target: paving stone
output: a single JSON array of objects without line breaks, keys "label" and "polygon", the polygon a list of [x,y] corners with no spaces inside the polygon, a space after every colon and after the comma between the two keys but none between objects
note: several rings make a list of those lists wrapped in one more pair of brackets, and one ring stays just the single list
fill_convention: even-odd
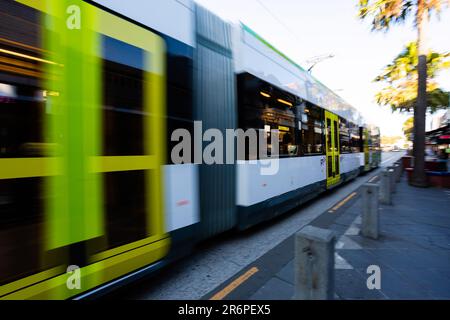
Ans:
[{"label": "paving stone", "polygon": [[293,285],[281,280],[276,277],[273,277],[264,285],[256,292],[251,296],[249,300],[290,300],[294,293],[294,287]]},{"label": "paving stone", "polygon": [[420,287],[420,291],[424,296],[429,297],[443,297],[446,299],[450,299],[450,276],[449,278],[450,269],[431,269],[417,268],[413,267],[413,268],[394,270],[408,283],[413,283]]},{"label": "paving stone", "polygon": [[399,273],[389,268],[381,268],[381,289],[382,293],[390,299],[401,300],[410,300],[427,299],[431,299],[433,295],[429,292],[427,292],[415,281],[410,281],[401,276]]},{"label": "paving stone", "polygon": [[362,268],[366,269],[368,266],[372,265],[385,266],[384,261],[368,252],[367,250],[337,250],[337,253],[343,258],[352,266],[355,268]]},{"label": "paving stone", "polygon": [[283,267],[276,275],[279,278],[293,285],[294,285],[294,260],[291,260],[288,264]]},{"label": "paving stone", "polygon": [[364,278],[359,271],[355,270],[336,270],[335,277],[335,281],[336,293],[341,299],[350,300],[364,299],[365,300],[374,300],[385,299],[382,293],[378,290],[369,290],[367,286],[367,278]]}]

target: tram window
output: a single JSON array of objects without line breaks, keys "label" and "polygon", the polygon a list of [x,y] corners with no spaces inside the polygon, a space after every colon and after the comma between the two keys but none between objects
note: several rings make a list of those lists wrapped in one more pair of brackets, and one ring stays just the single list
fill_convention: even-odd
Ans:
[{"label": "tram window", "polygon": [[108,249],[116,247],[142,239],[146,238],[146,227],[146,194],[148,194],[145,176],[152,173],[141,171],[126,171],[124,172],[104,173],[104,184],[106,200],[105,205],[107,237],[107,243],[106,245]]},{"label": "tram window", "polygon": [[332,156],[328,156],[327,166],[328,168],[328,177],[332,177],[333,175],[333,158]]},{"label": "tram window", "polygon": [[344,154],[347,153],[351,153],[350,140],[350,136],[349,123],[344,119],[340,118],[339,120],[339,124],[340,152]]},{"label": "tram window", "polygon": [[0,286],[7,283],[23,278],[62,264],[65,256],[63,254],[64,248],[56,250],[42,252],[45,246],[44,229],[44,205],[45,201],[44,182],[44,178],[38,178],[29,178],[0,180]]},{"label": "tram window", "polygon": [[7,283],[32,275],[44,270],[63,264],[64,258],[63,252],[65,248],[42,252],[45,245],[44,230],[44,205],[45,201],[44,182],[43,177],[32,178],[12,179],[0,180],[0,286]]},{"label": "tram window", "polygon": [[277,126],[279,127],[274,129],[278,129],[279,133],[279,148],[280,148],[279,152],[280,156],[296,156],[298,152],[298,147],[295,143],[295,128],[291,127],[281,126]]},{"label": "tram window", "polygon": [[339,174],[340,173],[340,169],[339,164],[340,166],[340,160],[338,156],[336,156],[335,159],[335,169],[336,167],[335,171],[336,170],[335,174]]},{"label": "tram window", "polygon": [[[239,128],[245,131],[249,129],[261,129],[271,128],[271,126],[265,123],[262,118],[263,118],[261,109],[255,107],[251,105],[240,105],[239,124]],[[238,160],[254,160],[258,159],[258,148],[255,149],[250,147],[250,138],[245,138],[245,154],[238,154]],[[264,133],[266,133],[266,141],[267,145],[268,155],[270,154],[271,140],[270,133],[270,129]],[[251,151],[256,151],[256,154],[251,154]],[[257,146],[259,146],[259,142]]]},{"label": "tram window", "polygon": [[39,13],[35,10],[13,1],[2,1],[0,12],[1,17],[0,22],[0,48],[4,50],[0,54],[0,158],[45,157],[46,144],[44,146],[43,135],[44,93],[41,87],[42,83],[42,63],[38,60],[43,58],[40,48],[40,27],[38,23],[40,19]]},{"label": "tram window", "polygon": [[[167,116],[177,119],[189,120],[189,121],[193,122],[192,99],[192,92],[186,88],[181,87],[174,85],[170,83],[167,83]],[[170,135],[169,138],[170,141]]]},{"label": "tram window", "polygon": [[361,148],[360,145],[361,145],[359,132],[359,128],[357,125],[351,124],[350,127],[351,128],[350,133],[350,143],[351,149],[353,153],[357,153],[361,152]]},{"label": "tram window", "polygon": [[[102,35],[103,79],[103,155],[108,156],[134,156],[148,153],[145,147],[149,142],[144,139],[144,127],[147,117],[151,116],[144,106],[145,101],[144,90],[146,78],[145,64],[146,53],[141,49],[121,41]],[[95,250],[99,251],[113,248],[143,239],[147,237],[147,215],[146,196],[149,192],[146,177],[153,173],[149,171],[125,171],[121,172],[103,173],[103,179],[105,194],[106,235],[96,242]]]},{"label": "tram window", "polygon": [[43,127],[44,103],[43,91],[32,87],[0,83],[0,158],[9,158],[40,157],[45,156],[45,146],[43,142]]},{"label": "tram window", "polygon": [[25,275],[39,271],[39,246],[42,239],[42,235],[40,227],[42,223],[42,207],[39,182],[35,179],[16,179],[14,180],[0,180],[0,243],[3,243],[0,247],[0,285],[6,282],[13,280],[18,276]]},{"label": "tram window", "polygon": [[[185,129],[190,132],[192,138],[193,136],[193,129],[192,98],[192,91],[188,89],[189,83],[181,88],[178,84],[167,82],[167,133],[166,137],[167,143],[167,152],[166,163],[172,164],[171,153],[173,149],[179,142],[170,140],[174,131],[178,129]],[[191,144],[191,157],[187,163],[193,163],[194,148],[193,144]]]},{"label": "tram window", "polygon": [[193,110],[192,106],[193,102],[192,92],[193,80],[192,69],[193,49],[177,40],[165,36],[165,40],[167,52],[167,60],[166,64],[167,74],[167,115],[171,117],[186,119],[192,119],[193,115]]},{"label": "tram window", "polygon": [[334,147],[335,151],[338,151],[338,147],[340,147],[336,144],[339,142],[338,137],[338,122],[336,121],[334,121],[334,137],[335,145]]},{"label": "tram window", "polygon": [[[294,113],[295,105],[298,100],[296,97],[257,78],[249,74],[238,75],[239,124],[239,127],[245,131],[249,129],[264,130],[266,133],[266,142],[269,156],[271,153],[271,134],[270,130],[279,130],[279,151],[278,153],[280,157],[294,157],[300,154],[296,126],[297,121]],[[259,155],[249,155],[250,148],[247,141],[245,160],[257,159]]]},{"label": "tram window", "polygon": [[[262,129],[266,135],[266,141],[269,157],[272,153],[272,141],[271,130],[278,130],[278,142],[279,146],[278,155],[281,157],[293,157],[298,155],[299,151],[298,145],[296,143],[296,139],[295,124],[294,117],[290,118],[282,119],[279,115],[273,119],[267,118],[269,117],[263,115],[262,118],[266,120],[264,120]],[[249,145],[248,146],[249,141],[247,139],[246,142],[247,160],[257,159],[259,155],[252,155],[248,154],[250,150]],[[272,113],[275,111],[272,110],[268,113]],[[256,128],[260,130],[260,128]],[[259,140],[259,133],[258,138]]]},{"label": "tram window", "polygon": [[333,152],[332,147],[332,138],[331,133],[332,135],[331,128],[331,119],[328,118],[326,119],[327,123],[327,146],[328,152]]},{"label": "tram window", "polygon": [[373,136],[370,130],[369,129],[368,137],[368,141],[369,151],[373,151]]},{"label": "tram window", "polygon": [[120,41],[106,36],[102,36],[103,68],[103,88],[104,120],[103,129],[104,133],[103,146],[103,155],[110,156],[144,155],[144,117],[149,116],[145,114],[143,90],[144,82],[144,54],[143,50]]},{"label": "tram window", "polygon": [[314,155],[323,154],[323,118],[321,109],[308,103],[304,110],[302,117],[302,150],[304,155]]},{"label": "tram window", "polygon": [[377,151],[380,149],[380,141],[379,134],[374,134],[372,137],[372,150]]},{"label": "tram window", "polygon": [[365,137],[364,133],[364,129],[363,127],[359,127],[359,138],[360,146],[359,144],[360,152],[364,152]]}]

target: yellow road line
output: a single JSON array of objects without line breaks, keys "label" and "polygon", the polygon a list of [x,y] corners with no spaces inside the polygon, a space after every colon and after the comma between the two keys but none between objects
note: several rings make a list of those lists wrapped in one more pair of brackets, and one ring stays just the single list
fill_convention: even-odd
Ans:
[{"label": "yellow road line", "polygon": [[351,199],[355,196],[356,196],[356,194],[358,193],[354,192],[351,194],[343,200],[340,202],[334,207],[330,210],[329,209],[329,213],[334,213],[332,212],[336,211]]},{"label": "yellow road line", "polygon": [[255,267],[253,267],[250,269],[242,275],[233,281],[223,289],[214,295],[210,300],[221,300],[224,298],[239,286],[259,271],[259,269]]}]

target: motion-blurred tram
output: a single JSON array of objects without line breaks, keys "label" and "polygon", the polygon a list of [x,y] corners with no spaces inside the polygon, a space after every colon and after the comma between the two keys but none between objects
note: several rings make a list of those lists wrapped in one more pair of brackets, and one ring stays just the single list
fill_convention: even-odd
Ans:
[{"label": "motion-blurred tram", "polygon": [[[380,165],[380,133],[378,128],[366,124],[359,112],[245,25],[227,23],[190,0],[127,1],[113,0],[0,0],[0,299],[54,299],[83,298],[154,271],[187,252],[198,242],[232,229],[242,230],[281,214]],[[178,165],[171,161],[171,151],[177,142],[170,138],[176,129],[183,128],[195,134],[194,121],[202,121],[203,129],[263,129],[269,142],[271,130],[278,130],[280,155],[278,173],[261,176],[258,155],[248,152],[232,164],[205,165],[191,160]]]}]

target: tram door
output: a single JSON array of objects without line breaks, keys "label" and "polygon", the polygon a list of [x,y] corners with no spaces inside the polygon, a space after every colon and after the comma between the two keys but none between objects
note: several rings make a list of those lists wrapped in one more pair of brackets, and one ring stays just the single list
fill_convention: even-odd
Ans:
[{"label": "tram door", "polygon": [[327,170],[327,187],[331,187],[336,184],[340,181],[340,170],[339,159],[340,155],[339,148],[339,121],[338,116],[330,112],[325,111],[325,121],[326,143]]}]

